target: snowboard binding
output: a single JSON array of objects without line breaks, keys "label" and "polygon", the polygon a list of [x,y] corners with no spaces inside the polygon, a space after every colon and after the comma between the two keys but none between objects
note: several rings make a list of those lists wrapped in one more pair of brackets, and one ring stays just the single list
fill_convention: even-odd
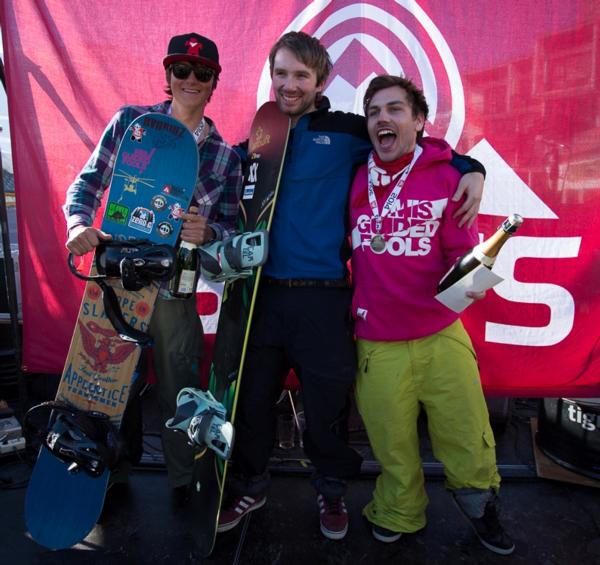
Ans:
[{"label": "snowboard binding", "polygon": [[216,241],[198,248],[201,264],[201,275],[206,280],[218,282],[230,281],[251,276],[254,267],[262,266],[266,261],[268,256],[268,233],[265,229],[253,232],[246,232],[232,237],[223,241]]},{"label": "snowboard binding", "polygon": [[73,256],[70,252],[68,260],[71,272],[80,279],[87,281],[91,280],[96,282],[110,278],[120,278],[124,288],[131,291],[137,291],[155,281],[166,281],[173,277],[175,270],[175,251],[171,246],[151,243],[145,240],[113,241],[101,241],[96,248],[96,267],[98,274],[94,276],[86,276],[77,271],[73,261]]},{"label": "snowboard binding", "polygon": [[157,281],[166,281],[174,276],[176,267],[175,260],[175,250],[167,245],[156,244],[143,240],[131,240],[127,241],[104,241],[96,247],[96,269],[98,274],[94,276],[86,276],[77,271],[73,259],[73,254],[69,253],[68,262],[71,272],[77,277],[83,280],[96,282],[102,288],[104,309],[112,325],[122,339],[146,346],[152,341],[150,336],[132,327],[123,316],[114,289],[105,282],[110,278],[119,278],[125,290],[136,291]]},{"label": "snowboard binding", "polygon": [[210,448],[224,459],[228,459],[232,451],[234,436],[234,429],[232,424],[227,421],[227,413],[225,407],[215,399],[213,395],[208,391],[192,388],[184,388],[178,393],[176,411],[174,416],[165,423],[166,428],[186,433],[192,445]]},{"label": "snowboard binding", "polygon": [[113,470],[121,457],[122,448],[118,433],[105,413],[94,411],[83,411],[59,401],[48,401],[32,407],[24,417],[24,426],[27,431],[40,439],[44,446],[56,457],[69,465],[68,471],[72,473],[82,470],[94,478],[101,476],[106,469]]}]

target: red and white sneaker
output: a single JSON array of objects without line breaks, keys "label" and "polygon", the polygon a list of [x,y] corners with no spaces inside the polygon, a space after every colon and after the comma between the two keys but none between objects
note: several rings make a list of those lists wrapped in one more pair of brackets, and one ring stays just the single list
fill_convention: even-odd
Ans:
[{"label": "red and white sneaker", "polygon": [[320,518],[320,529],[324,536],[330,539],[339,540],[344,538],[348,529],[348,513],[343,498],[328,499],[319,493],[317,500],[319,506]]},{"label": "red and white sneaker", "polygon": [[220,511],[217,532],[220,533],[228,531],[234,528],[242,519],[245,515],[252,511],[262,507],[266,502],[266,495],[259,497],[253,497],[247,495],[243,496],[232,497],[228,500],[226,505],[222,507]]}]

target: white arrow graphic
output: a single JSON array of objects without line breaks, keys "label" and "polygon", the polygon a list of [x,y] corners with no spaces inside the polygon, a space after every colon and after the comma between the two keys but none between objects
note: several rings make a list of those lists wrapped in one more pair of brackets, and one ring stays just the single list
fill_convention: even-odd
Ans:
[{"label": "white arrow graphic", "polygon": [[467,154],[483,163],[487,171],[484,191],[479,213],[497,216],[507,216],[513,213],[517,213],[526,218],[557,219],[559,218],[514,171],[496,151],[487,140],[481,139]]}]

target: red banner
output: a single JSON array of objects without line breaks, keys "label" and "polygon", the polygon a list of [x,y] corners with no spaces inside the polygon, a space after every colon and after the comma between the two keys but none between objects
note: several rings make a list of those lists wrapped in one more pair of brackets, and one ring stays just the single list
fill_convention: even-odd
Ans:
[{"label": "red banner", "polygon": [[519,396],[600,396],[600,255],[600,84],[600,6],[591,0],[558,0],[484,3],[473,0],[292,1],[267,5],[260,1],[198,3],[190,0],[177,3],[115,1],[93,2],[2,0],[0,4],[8,88],[18,213],[24,328],[24,363],[30,372],[61,372],[83,287],[66,268],[65,225],[60,208],[67,188],[91,152],[107,121],[119,106],[129,103],[152,103],[162,100],[165,83],[161,62],[170,36],[195,30],[217,41],[224,73],[207,111],[228,142],[243,140],[255,108],[271,96],[267,62],[270,45],[286,30],[303,30],[320,38],[332,56],[334,68],[325,91],[335,108],[358,111],[366,84],[377,73],[405,74],[423,86],[432,111],[426,133],[443,137],[459,151],[471,154],[486,164],[488,174],[479,222],[482,238],[490,235],[504,216],[516,211],[526,219],[523,228],[504,248],[494,268],[505,280],[463,316],[478,352],[486,392]]}]

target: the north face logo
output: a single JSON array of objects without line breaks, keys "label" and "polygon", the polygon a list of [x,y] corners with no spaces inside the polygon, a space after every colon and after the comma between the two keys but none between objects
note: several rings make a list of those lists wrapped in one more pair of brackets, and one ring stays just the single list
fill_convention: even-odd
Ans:
[{"label": "the north face logo", "polygon": [[329,136],[325,135],[320,135],[314,138],[313,137],[313,142],[320,145],[331,145],[331,140]]}]

